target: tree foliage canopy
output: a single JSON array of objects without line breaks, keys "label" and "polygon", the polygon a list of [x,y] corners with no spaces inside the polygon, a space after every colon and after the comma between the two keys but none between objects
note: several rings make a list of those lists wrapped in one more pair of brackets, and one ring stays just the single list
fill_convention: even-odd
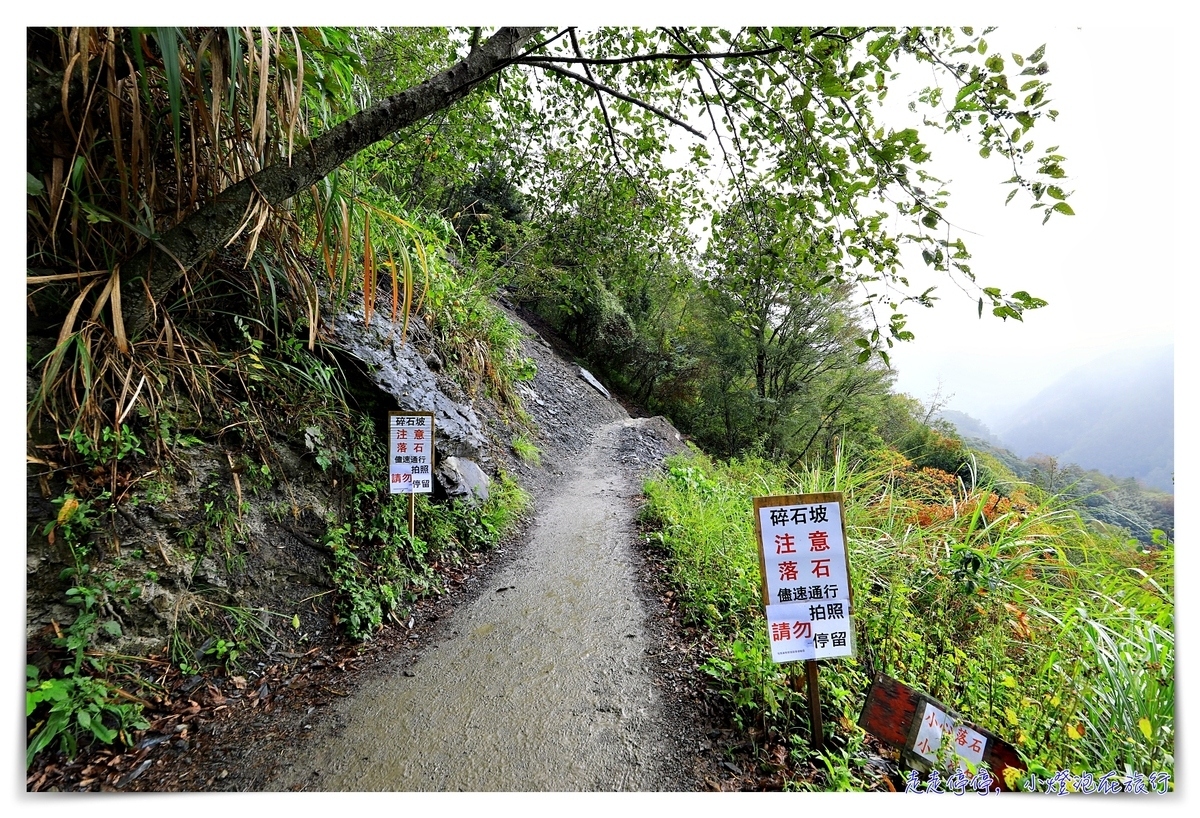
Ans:
[{"label": "tree foliage canopy", "polygon": [[[65,309],[46,311],[62,328],[38,406],[45,405],[69,350],[99,361],[91,342],[158,354],[173,349],[172,316],[196,294],[230,286],[205,266],[227,248],[239,247],[250,270],[266,248],[278,259],[290,301],[316,339],[319,291],[302,261],[301,236],[313,237],[333,281],[349,282],[352,237],[373,231],[361,191],[379,185],[416,206],[458,217],[455,199],[484,162],[515,179],[532,212],[575,226],[575,235],[671,236],[664,250],[676,266],[688,252],[689,226],[759,197],[769,198],[776,223],[801,222],[821,251],[824,277],[868,308],[865,356],[905,339],[905,303],[930,304],[931,291],[913,292],[902,267],[904,245],[916,246],[926,264],[976,288],[980,308],[1011,319],[1045,303],[1028,294],[975,284],[966,246],[946,216],[949,199],[918,129],[891,127],[879,111],[899,73],[921,66],[936,79],[912,105],[929,129],[962,133],[1011,167],[1009,200],[1021,194],[1046,217],[1071,213],[1059,149],[1036,150],[1031,135],[1040,121],[1053,117],[1043,47],[1025,55],[990,52],[986,29],[839,27],[652,28],[353,29],[287,27],[254,29],[29,29],[29,260],[31,286],[52,288]],[[379,267],[366,252],[364,282]]]}]

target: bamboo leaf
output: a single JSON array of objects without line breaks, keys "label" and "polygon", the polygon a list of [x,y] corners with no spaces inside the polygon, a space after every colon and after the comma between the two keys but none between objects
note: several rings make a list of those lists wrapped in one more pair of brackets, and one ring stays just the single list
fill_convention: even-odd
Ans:
[{"label": "bamboo leaf", "polygon": [[179,50],[179,38],[183,35],[178,28],[161,27],[154,29],[154,37],[162,57],[171,111],[175,151],[179,153],[181,138],[181,113],[182,85]]},{"label": "bamboo leaf", "polygon": [[370,226],[370,209],[364,211],[363,291],[365,324],[369,325],[374,304],[373,273],[373,259]]}]

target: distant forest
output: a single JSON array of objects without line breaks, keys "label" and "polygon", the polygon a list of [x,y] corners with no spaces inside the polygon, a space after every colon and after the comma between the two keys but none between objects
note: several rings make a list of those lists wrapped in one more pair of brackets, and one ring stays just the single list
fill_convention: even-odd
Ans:
[{"label": "distant forest", "polygon": [[1172,493],[1146,485],[1135,477],[1116,477],[1044,454],[1022,457],[1009,450],[976,419],[961,412],[941,412],[935,424],[942,433],[957,437],[983,460],[993,459],[1000,462],[1018,478],[1033,484],[1060,499],[1097,526],[1123,529],[1140,542],[1148,545],[1160,542],[1163,536],[1174,541],[1174,497]]}]

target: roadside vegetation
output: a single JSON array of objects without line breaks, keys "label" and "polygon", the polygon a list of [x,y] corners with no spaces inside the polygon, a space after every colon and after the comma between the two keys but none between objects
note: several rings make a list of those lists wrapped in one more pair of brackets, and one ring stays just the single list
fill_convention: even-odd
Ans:
[{"label": "roadside vegetation", "polygon": [[[490,301],[496,283],[456,262],[457,233],[445,217],[402,196],[389,177],[398,170],[385,148],[357,156],[296,202],[287,219],[260,222],[236,251],[213,258],[209,271],[164,305],[162,332],[136,342],[137,355],[125,353],[118,280],[55,275],[62,267],[105,268],[171,213],[218,188],[248,157],[213,149],[219,134],[245,115],[263,129],[267,158],[306,130],[341,119],[374,79],[363,73],[363,43],[338,30],[309,30],[291,50],[247,54],[248,32],[56,30],[31,30],[31,59],[124,59],[139,42],[164,57],[206,53],[212,76],[180,76],[167,62],[133,59],[139,74],[106,80],[118,104],[72,107],[70,126],[84,135],[67,178],[58,177],[60,161],[32,150],[29,178],[30,298],[29,369],[38,386],[28,405],[30,471],[49,512],[31,531],[30,546],[69,564],[58,578],[63,606],[50,629],[30,640],[27,679],[27,766],[44,750],[72,757],[84,746],[130,745],[153,703],[167,695],[167,681],[205,673],[236,677],[282,643],[309,639],[302,610],[268,610],[248,604],[224,586],[246,586],[253,548],[250,521],[256,515],[285,530],[311,511],[290,481],[280,451],[300,452],[315,482],[331,487],[311,543],[327,557],[333,626],[351,640],[368,640],[388,622],[403,622],[415,600],[443,592],[444,574],[496,545],[524,512],[529,498],[507,474],[496,474],[488,500],[480,504],[416,498],[415,534],[409,535],[407,497],[389,495],[378,427],[388,408],[347,370],[347,360],[319,329],[322,316],[353,308],[370,321],[377,309],[427,348],[468,399],[493,402],[520,433],[528,423],[513,387],[534,373],[519,353],[519,332]],[[116,527],[137,507],[173,509],[164,552],[121,546]],[[166,586],[177,592],[162,653],[118,648],[154,642],[138,630],[151,596]],[[190,191],[155,186],[153,176],[186,154]],[[254,109],[258,80],[269,77],[280,98],[272,116]],[[210,459],[218,464],[195,497],[180,491]],[[33,125],[33,145],[48,145],[63,117]],[[200,90],[207,81],[224,86],[211,111]],[[191,155],[188,141],[202,134],[200,152]],[[211,559],[224,578],[206,573]]]},{"label": "roadside vegetation", "polygon": [[[856,726],[870,682],[878,672],[925,691],[1017,747],[1030,772],[1044,781],[1058,772],[1174,775],[1174,618],[1173,545],[1160,533],[1156,546],[1093,529],[1061,499],[998,473],[976,484],[936,468],[919,468],[889,448],[853,460],[837,457],[828,467],[791,470],[754,456],[717,462],[698,452],[671,460],[667,475],[646,485],[646,537],[666,551],[679,601],[690,622],[714,635],[715,647],[705,666],[711,693],[723,701],[732,719],[752,738],[763,770],[782,774],[791,788],[883,789],[864,749],[869,736]],[[796,692],[791,681],[799,666],[773,663],[761,607],[760,574],[752,517],[753,496],[836,491],[844,492],[857,640],[856,657],[821,662],[821,694],[826,723],[836,736],[823,753],[811,750],[806,694]]]}]

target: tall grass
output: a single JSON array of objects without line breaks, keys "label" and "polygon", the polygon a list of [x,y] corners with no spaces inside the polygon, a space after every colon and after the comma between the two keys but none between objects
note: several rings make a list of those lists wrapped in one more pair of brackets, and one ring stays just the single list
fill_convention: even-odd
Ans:
[{"label": "tall grass", "polygon": [[[758,559],[751,511],[753,496],[837,490],[844,492],[858,650],[856,657],[822,663],[822,696],[828,724],[839,724],[851,751],[865,739],[854,727],[870,681],[879,671],[925,691],[1016,746],[1033,770],[1103,773],[1174,773],[1173,545],[1157,551],[1089,530],[1076,514],[1056,502],[1035,503],[1016,485],[985,485],[969,488],[947,475],[916,472],[888,458],[852,467],[840,459],[832,470],[792,472],[756,458],[717,463],[694,453],[670,460],[666,477],[647,483],[645,516],[657,541],[668,551],[671,578],[688,619],[714,632],[714,649],[706,664],[714,694],[726,702],[733,720],[764,745],[793,744],[793,771],[801,770],[808,721],[792,687],[793,669],[772,663],[762,618]],[[801,786],[872,786],[850,752],[822,758],[817,779],[797,782]]]}]

